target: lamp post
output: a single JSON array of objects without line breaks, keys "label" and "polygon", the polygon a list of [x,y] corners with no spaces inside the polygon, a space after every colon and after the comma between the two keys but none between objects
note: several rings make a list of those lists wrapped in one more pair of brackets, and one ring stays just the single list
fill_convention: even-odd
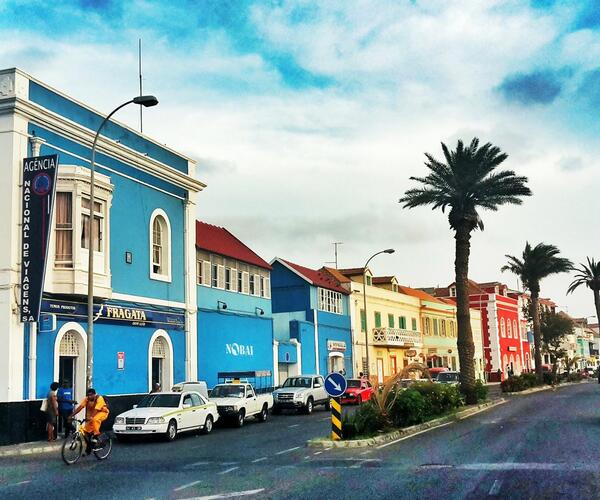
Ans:
[{"label": "lamp post", "polygon": [[138,96],[120,105],[104,118],[97,130],[93,141],[91,153],[90,176],[90,200],[89,205],[90,215],[88,225],[88,236],[87,240],[88,252],[88,276],[87,319],[88,323],[87,330],[87,346],[86,353],[87,357],[86,376],[86,388],[91,388],[93,383],[93,307],[94,285],[94,251],[93,244],[94,222],[95,190],[95,158],[97,142],[101,131],[105,125],[114,114],[122,108],[132,103],[147,107],[158,105],[158,100],[155,96],[149,95],[144,96]]},{"label": "lamp post", "polygon": [[382,253],[391,254],[395,252],[392,248],[380,251],[372,255],[367,261],[363,269],[363,292],[364,306],[365,328],[365,347],[366,355],[367,373],[364,375],[370,376],[369,352],[368,349],[368,318],[367,309],[366,286],[366,273],[367,267],[369,263],[373,258]]}]

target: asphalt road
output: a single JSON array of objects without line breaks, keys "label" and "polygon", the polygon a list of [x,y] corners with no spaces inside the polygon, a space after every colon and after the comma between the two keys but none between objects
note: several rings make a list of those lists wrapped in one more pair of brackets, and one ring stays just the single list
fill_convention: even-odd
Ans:
[{"label": "asphalt road", "polygon": [[99,462],[88,456],[73,467],[64,466],[58,455],[51,454],[0,460],[0,498],[212,498],[224,498],[233,493],[251,498],[424,498],[428,499],[481,498],[536,498],[585,499],[600,498],[600,385],[593,383],[584,384],[513,398],[507,403],[460,422],[377,448],[318,450],[304,446],[308,438],[327,434],[329,429],[328,413],[319,409],[311,416],[288,414],[270,417],[267,423],[250,422],[242,429],[218,428],[209,436],[183,436],[173,443],[155,441],[116,445],[108,462]]}]

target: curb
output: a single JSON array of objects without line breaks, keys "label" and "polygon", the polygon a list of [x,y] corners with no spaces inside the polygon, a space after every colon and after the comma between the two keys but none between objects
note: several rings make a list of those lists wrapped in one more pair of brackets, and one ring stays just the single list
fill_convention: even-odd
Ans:
[{"label": "curb", "polygon": [[5,457],[20,456],[56,452],[60,450],[62,446],[62,442],[55,444],[39,445],[31,447],[16,449],[4,450],[0,450],[0,458]]},{"label": "curb", "polygon": [[540,387],[536,387],[522,391],[512,392],[503,392],[502,395],[514,396],[518,396],[530,394],[543,391],[552,390],[556,390],[565,387],[582,384],[587,382],[581,381],[579,382],[569,382],[561,384],[554,386],[548,385]]},{"label": "curb", "polygon": [[307,447],[324,448],[351,448],[368,447],[390,442],[400,438],[404,439],[453,422],[467,418],[471,416],[507,402],[505,399],[501,398],[496,400],[470,407],[460,411],[454,414],[434,419],[424,423],[390,432],[382,435],[364,439],[341,441],[333,441],[329,439],[312,439],[307,442]]}]

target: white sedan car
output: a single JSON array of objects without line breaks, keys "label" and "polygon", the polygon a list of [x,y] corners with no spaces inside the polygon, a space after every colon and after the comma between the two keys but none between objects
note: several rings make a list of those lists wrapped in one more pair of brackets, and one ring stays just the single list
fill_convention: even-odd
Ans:
[{"label": "white sedan car", "polygon": [[186,391],[184,392],[161,392],[148,394],[132,409],[117,416],[114,421],[113,430],[118,439],[136,435],[163,435],[167,440],[171,441],[175,439],[178,433],[195,430],[201,430],[205,433],[210,433],[219,416],[216,404],[209,401],[199,393],[194,391]]}]

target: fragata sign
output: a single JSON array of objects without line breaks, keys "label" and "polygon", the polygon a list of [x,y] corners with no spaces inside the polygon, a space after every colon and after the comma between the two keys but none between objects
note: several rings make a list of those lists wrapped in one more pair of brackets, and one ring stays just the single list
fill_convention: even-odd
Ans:
[{"label": "fragata sign", "polygon": [[21,270],[21,309],[20,318],[21,322],[37,322],[39,316],[46,264],[56,186],[55,182],[58,163],[58,154],[26,158],[23,161],[22,219]]}]

